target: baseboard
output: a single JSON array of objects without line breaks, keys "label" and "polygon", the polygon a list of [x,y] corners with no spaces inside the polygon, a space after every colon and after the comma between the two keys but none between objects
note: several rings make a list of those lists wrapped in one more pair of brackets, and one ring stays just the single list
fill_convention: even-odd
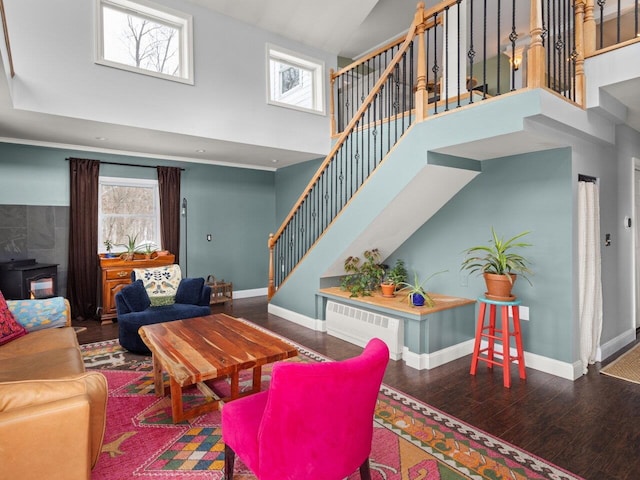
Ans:
[{"label": "baseboard", "polygon": [[474,340],[472,339],[465,342],[460,343],[429,354],[425,353],[420,354],[410,351],[405,345],[402,356],[407,366],[420,370],[431,369],[445,364],[452,361],[470,354],[473,352]]},{"label": "baseboard", "polygon": [[[402,358],[408,366],[418,370],[431,369],[470,354],[473,352],[474,340],[472,339],[429,354],[420,354],[409,351],[407,347],[403,348]],[[582,375],[581,362],[568,363],[524,351],[526,367],[573,381]],[[269,303],[268,312],[298,325],[317,331],[326,332],[326,322],[321,320],[311,318]],[[632,331],[634,337],[636,331]],[[514,349],[511,355],[515,355]]]},{"label": "baseboard", "polygon": [[233,299],[249,298],[254,297],[265,296],[268,294],[268,290],[265,286],[265,288],[242,290],[233,291]]},{"label": "baseboard", "polygon": [[276,315],[288,321],[315,331],[326,332],[326,321],[315,319],[281,307],[268,303],[268,313]]},{"label": "baseboard", "polygon": [[626,331],[609,341],[599,347],[597,352],[596,361],[601,361],[606,359],[628,345],[636,340],[636,332],[635,327]]}]

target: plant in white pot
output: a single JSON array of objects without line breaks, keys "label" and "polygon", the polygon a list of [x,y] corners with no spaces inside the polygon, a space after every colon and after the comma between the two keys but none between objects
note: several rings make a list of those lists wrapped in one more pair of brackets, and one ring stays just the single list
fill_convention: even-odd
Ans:
[{"label": "plant in white pot", "polygon": [[529,267],[530,261],[516,250],[532,246],[530,244],[519,240],[531,232],[525,231],[505,240],[504,238],[498,236],[492,226],[492,238],[488,245],[479,245],[471,247],[465,250],[466,257],[461,266],[461,270],[467,270],[471,273],[479,272],[483,274],[487,288],[486,297],[495,300],[512,300],[516,298],[510,293],[518,274],[531,283],[527,275],[533,274]]}]

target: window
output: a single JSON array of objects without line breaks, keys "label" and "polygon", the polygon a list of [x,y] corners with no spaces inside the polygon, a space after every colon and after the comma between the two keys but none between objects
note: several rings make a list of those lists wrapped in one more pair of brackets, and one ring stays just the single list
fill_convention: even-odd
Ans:
[{"label": "window", "polygon": [[323,114],[325,113],[324,104],[324,66],[322,62],[301,56],[269,45],[267,49],[268,77],[268,102],[271,104]]},{"label": "window", "polygon": [[186,83],[193,84],[192,25],[192,16],[152,4],[144,0],[97,0],[96,39],[96,63],[144,74]]},{"label": "window", "polygon": [[104,241],[109,239],[114,245],[113,252],[121,252],[127,249],[121,245],[128,243],[128,236],[136,239],[136,245],[143,246],[150,243],[154,243],[154,249],[161,249],[160,218],[158,185],[157,180],[131,179],[125,178],[99,177],[99,203],[98,246],[99,252],[105,252]]}]

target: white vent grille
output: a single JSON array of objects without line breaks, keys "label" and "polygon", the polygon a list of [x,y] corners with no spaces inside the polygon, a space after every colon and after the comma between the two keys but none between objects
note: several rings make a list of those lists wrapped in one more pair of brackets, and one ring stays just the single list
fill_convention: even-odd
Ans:
[{"label": "white vent grille", "polygon": [[390,358],[397,360],[401,358],[404,340],[404,324],[402,320],[338,303],[328,300],[326,308],[327,333],[354,344],[364,347],[371,338],[378,337],[386,343],[390,351]]}]

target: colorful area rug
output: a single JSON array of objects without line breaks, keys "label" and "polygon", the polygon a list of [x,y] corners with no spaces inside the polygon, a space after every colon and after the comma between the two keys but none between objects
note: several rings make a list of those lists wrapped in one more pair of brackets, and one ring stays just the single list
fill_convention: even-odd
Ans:
[{"label": "colorful area rug", "polygon": [[[172,424],[169,399],[155,397],[150,357],[131,354],[123,350],[115,340],[82,346],[86,367],[100,370],[106,375],[109,385],[109,399],[103,452],[92,474],[92,480],[140,478],[159,479],[167,478],[190,479],[223,479],[224,447],[221,441],[220,412],[212,412],[187,422]],[[385,385],[382,384],[375,413],[373,446],[370,458],[373,480],[541,479],[567,480],[579,478],[545,461]],[[291,342],[299,349],[300,355],[287,361],[313,362],[330,360]],[[237,459],[234,480],[252,480],[256,477]],[[194,401],[201,401],[200,392],[195,388],[185,393],[185,406]],[[225,380],[214,383],[214,389],[223,394],[229,389]],[[241,378],[241,388],[251,388],[251,376],[248,371],[245,378]],[[264,368],[262,382],[265,389],[270,379],[270,368]],[[349,479],[359,479],[359,473],[355,472]]]},{"label": "colorful area rug", "polygon": [[600,369],[600,373],[614,377],[631,382],[640,384],[640,344],[638,344],[610,363]]}]

